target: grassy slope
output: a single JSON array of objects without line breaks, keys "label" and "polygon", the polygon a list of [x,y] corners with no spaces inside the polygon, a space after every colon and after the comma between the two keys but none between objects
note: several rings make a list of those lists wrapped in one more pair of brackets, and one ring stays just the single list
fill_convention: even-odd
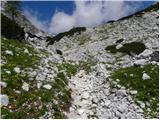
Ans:
[{"label": "grassy slope", "polygon": [[[70,99],[70,91],[68,87],[67,86],[67,79],[63,72],[59,72],[56,78],[51,82],[44,81],[41,83],[45,84],[50,83],[48,84],[52,85],[52,89],[48,90],[43,88],[39,89],[37,87],[37,81],[35,80],[29,80],[29,76],[28,76],[27,72],[21,73],[18,74],[13,71],[14,67],[19,66],[24,72],[26,68],[29,68],[36,69],[39,64],[40,58],[37,54],[46,54],[46,52],[38,53],[29,45],[21,43],[15,40],[2,40],[2,60],[6,61],[8,63],[1,65],[2,71],[2,81],[6,82],[7,83],[7,87],[6,88],[2,88],[2,94],[7,94],[9,97],[9,104],[7,107],[3,106],[1,106],[2,114],[2,118],[5,118],[9,119],[14,118],[16,119],[21,118],[38,118],[43,115],[48,111],[52,109],[53,118],[63,118],[65,117],[62,111],[66,110],[68,105],[69,105]],[[75,69],[73,65],[68,64],[66,65],[57,65],[60,66],[65,66],[66,70],[69,74],[69,76],[73,73],[75,73]],[[25,91],[21,88],[24,81],[30,85],[30,87],[29,92]],[[13,51],[13,56],[9,55],[8,55],[4,52],[7,50]],[[24,53],[24,48],[27,48],[29,52],[31,55]],[[11,73],[12,74],[7,74],[6,71],[10,71]],[[20,93],[15,92],[18,90]],[[70,68],[72,70],[70,73]],[[49,107],[46,106],[48,105]]]},{"label": "grassy slope", "polygon": [[[150,106],[146,106],[144,109],[146,117],[147,116],[149,115],[151,118],[155,118],[159,115],[158,114],[157,110],[159,105],[158,106],[159,96],[159,66],[157,65],[153,65],[149,64],[142,67],[134,67],[122,68],[113,72],[111,76],[113,80],[119,79],[119,84],[126,87],[127,88],[133,90],[137,90],[138,92],[134,98],[135,102],[138,104],[137,100],[138,101],[142,101],[145,103],[149,102]],[[142,76],[144,72],[148,74],[151,78],[152,79],[146,80],[142,80]],[[147,108],[150,108],[151,111],[147,111]],[[131,75],[132,73],[133,75],[133,76]]]}]

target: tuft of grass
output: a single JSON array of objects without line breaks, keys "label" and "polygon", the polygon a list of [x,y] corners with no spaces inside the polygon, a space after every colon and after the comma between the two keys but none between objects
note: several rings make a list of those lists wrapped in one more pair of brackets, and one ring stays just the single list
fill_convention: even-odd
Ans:
[{"label": "tuft of grass", "polygon": [[132,43],[127,43],[123,45],[120,49],[116,49],[116,45],[113,45],[106,47],[105,51],[106,50],[112,52],[110,53],[115,53],[120,52],[125,54],[132,55],[132,53],[137,54],[137,55],[143,52],[146,48],[144,44],[140,42],[130,42]]},{"label": "tuft of grass", "polygon": [[97,64],[96,63],[94,60],[90,59],[89,58],[86,62],[82,61],[80,61],[78,68],[81,70],[85,70],[87,74],[92,71],[91,67]]},{"label": "tuft of grass", "polygon": [[74,65],[67,63],[63,63],[57,66],[59,71],[65,70],[68,77],[72,77],[71,76],[76,74],[77,70],[77,66],[75,65]]},{"label": "tuft of grass", "polygon": [[[137,104],[137,101],[143,101],[144,103],[148,102],[150,103],[150,107],[145,107],[144,109],[146,117],[148,116],[152,118],[157,118],[158,116],[158,111],[157,111],[159,104],[158,106],[159,96],[159,70],[158,65],[153,65],[149,64],[142,67],[133,67],[123,68],[119,69],[112,73],[111,78],[116,81],[116,79],[119,79],[119,84],[126,87],[126,88],[134,90],[137,90],[138,92],[134,99]],[[152,78],[148,80],[142,80],[142,76],[144,71]],[[147,112],[146,108],[150,108],[151,110],[151,112]],[[133,76],[130,76],[130,74],[133,74]]]}]

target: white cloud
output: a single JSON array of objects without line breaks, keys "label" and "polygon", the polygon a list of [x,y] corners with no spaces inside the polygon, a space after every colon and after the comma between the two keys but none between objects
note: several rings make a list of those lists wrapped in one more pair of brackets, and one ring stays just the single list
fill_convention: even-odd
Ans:
[{"label": "white cloud", "polygon": [[50,25],[49,32],[52,33],[57,34],[57,33],[66,31],[76,26],[81,26],[90,27],[95,26],[104,22],[111,20],[116,20],[126,15],[131,11],[132,11],[131,7],[128,5],[123,1],[75,1],[75,6],[76,6],[75,10],[72,15],[69,15],[65,13],[61,12],[56,12],[56,14],[54,14]]},{"label": "white cloud", "polygon": [[44,31],[48,32],[47,23],[48,22],[43,22],[38,19],[38,13],[32,11],[24,10],[24,14],[31,23],[39,29],[43,30]]},{"label": "white cloud", "polygon": [[74,10],[72,15],[67,14],[63,12],[56,11],[55,14],[53,14],[51,21],[48,25],[48,27],[45,26],[47,26],[46,22],[42,22],[38,20],[37,15],[36,15],[31,12],[25,11],[25,13],[27,17],[34,25],[43,30],[50,33],[55,34],[66,31],[74,27],[80,26],[91,27],[101,24],[102,22],[106,22],[112,20],[116,20],[131,13],[135,11],[138,6],[137,4],[135,5],[127,4],[127,2],[125,1],[75,1],[75,10]]},{"label": "white cloud", "polygon": [[74,16],[71,16],[66,14],[62,12],[56,12],[52,18],[52,21],[49,28],[49,32],[52,33],[56,33],[63,32],[68,30],[75,25],[75,21]]}]

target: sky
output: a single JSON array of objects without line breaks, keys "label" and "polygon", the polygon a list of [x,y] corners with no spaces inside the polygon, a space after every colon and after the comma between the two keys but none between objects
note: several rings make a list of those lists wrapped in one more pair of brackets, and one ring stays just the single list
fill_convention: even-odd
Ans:
[{"label": "sky", "polygon": [[24,14],[31,22],[34,25],[38,28],[48,33],[52,34],[56,34],[70,30],[71,28],[80,26],[81,27],[93,27],[101,24],[111,20],[117,20],[125,16],[132,14],[149,6],[155,2],[153,1],[23,1],[22,3],[22,7]]}]

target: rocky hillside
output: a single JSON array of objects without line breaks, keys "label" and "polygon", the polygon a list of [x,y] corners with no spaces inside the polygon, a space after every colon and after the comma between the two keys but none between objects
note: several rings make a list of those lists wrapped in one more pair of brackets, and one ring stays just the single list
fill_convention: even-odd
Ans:
[{"label": "rocky hillside", "polygon": [[[147,9],[137,13],[134,15],[126,17],[116,21],[105,24],[92,28],[74,28],[67,32],[58,34],[57,36],[47,36],[43,33],[35,35],[24,31],[24,42],[19,41],[14,37],[16,33],[12,35],[9,30],[3,32],[1,43],[2,47],[1,51],[2,55],[1,60],[1,66],[2,80],[0,84],[2,92],[1,95],[1,117],[4,118],[55,118],[94,118],[109,119],[124,118],[128,119],[145,118],[159,118],[159,103],[159,49],[159,12],[158,3]],[[17,23],[13,23],[13,26],[17,26]],[[2,24],[7,24],[2,20]],[[12,21],[8,20],[9,24]],[[10,37],[8,39],[8,32]]]}]

